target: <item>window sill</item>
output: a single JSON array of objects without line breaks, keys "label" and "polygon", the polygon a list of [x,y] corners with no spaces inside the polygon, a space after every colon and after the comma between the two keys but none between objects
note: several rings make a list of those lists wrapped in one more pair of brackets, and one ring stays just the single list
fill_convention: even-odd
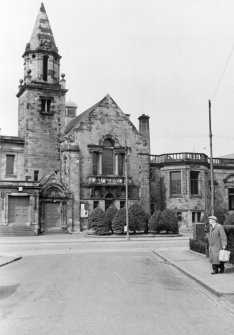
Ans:
[{"label": "window sill", "polygon": [[50,112],[40,111],[40,114],[49,116],[53,116],[54,112]]},{"label": "window sill", "polygon": [[194,195],[190,194],[190,198],[202,198],[202,195]]},{"label": "window sill", "polygon": [[6,177],[4,178],[17,178],[17,176],[13,174],[8,174],[4,176]]}]

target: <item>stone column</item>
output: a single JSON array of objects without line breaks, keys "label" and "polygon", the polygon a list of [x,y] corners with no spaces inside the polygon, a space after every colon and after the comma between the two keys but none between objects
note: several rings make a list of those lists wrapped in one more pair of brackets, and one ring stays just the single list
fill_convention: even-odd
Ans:
[{"label": "stone column", "polygon": [[100,151],[99,156],[99,161],[98,174],[101,175],[102,173],[102,154]]},{"label": "stone column", "polygon": [[[68,144],[61,150],[64,151],[69,152],[69,156],[70,158],[68,164],[70,164],[70,166],[69,187],[72,195],[72,198],[70,202],[69,200],[68,207],[69,205],[68,212],[68,221],[72,220],[72,224],[68,222],[68,225],[72,227],[70,227],[72,233],[79,233],[81,229],[80,224],[80,167],[79,146],[75,144]],[[70,214],[72,214],[72,218],[71,219]]]}]

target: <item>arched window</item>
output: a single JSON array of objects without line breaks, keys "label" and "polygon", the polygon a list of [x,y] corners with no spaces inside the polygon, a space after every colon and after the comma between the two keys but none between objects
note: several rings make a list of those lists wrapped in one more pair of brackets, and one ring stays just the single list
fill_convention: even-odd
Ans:
[{"label": "arched window", "polygon": [[111,139],[105,139],[104,144],[103,142],[103,146],[102,165],[102,171],[103,175],[113,175],[114,173],[114,160],[113,153],[114,141]]},{"label": "arched window", "polygon": [[47,81],[48,73],[48,58],[50,58],[46,55],[44,56],[43,57],[43,80],[46,81]]}]

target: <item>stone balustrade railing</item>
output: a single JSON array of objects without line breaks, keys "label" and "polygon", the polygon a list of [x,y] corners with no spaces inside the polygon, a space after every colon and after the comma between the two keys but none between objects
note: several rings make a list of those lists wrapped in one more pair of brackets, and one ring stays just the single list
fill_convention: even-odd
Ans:
[{"label": "stone balustrade railing", "polygon": [[[158,155],[151,155],[150,158],[150,162],[153,163],[158,164],[176,162],[197,162],[210,164],[210,159],[206,154],[200,153],[194,153],[184,152],[182,153],[173,153]],[[213,165],[228,166],[234,166],[234,159],[218,158],[213,158]]]},{"label": "stone balustrade railing", "polygon": [[[125,177],[111,176],[111,177],[93,176],[88,178],[88,184],[99,184],[104,185],[108,184],[115,185],[124,185],[125,183]],[[128,178],[128,183],[130,183],[132,182],[132,178]]]}]

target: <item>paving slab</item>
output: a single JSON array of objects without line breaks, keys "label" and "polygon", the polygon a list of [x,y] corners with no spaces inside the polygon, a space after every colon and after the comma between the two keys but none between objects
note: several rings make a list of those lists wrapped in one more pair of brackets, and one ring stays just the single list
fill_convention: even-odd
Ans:
[{"label": "paving slab", "polygon": [[205,255],[198,254],[186,249],[182,250],[178,249],[178,250],[172,249],[174,250],[154,250],[153,252],[160,257],[174,266],[188,276],[196,281],[204,287],[214,294],[218,296],[229,295],[234,295],[234,265],[228,263],[225,267],[225,271],[223,274],[211,275],[212,267]]}]

